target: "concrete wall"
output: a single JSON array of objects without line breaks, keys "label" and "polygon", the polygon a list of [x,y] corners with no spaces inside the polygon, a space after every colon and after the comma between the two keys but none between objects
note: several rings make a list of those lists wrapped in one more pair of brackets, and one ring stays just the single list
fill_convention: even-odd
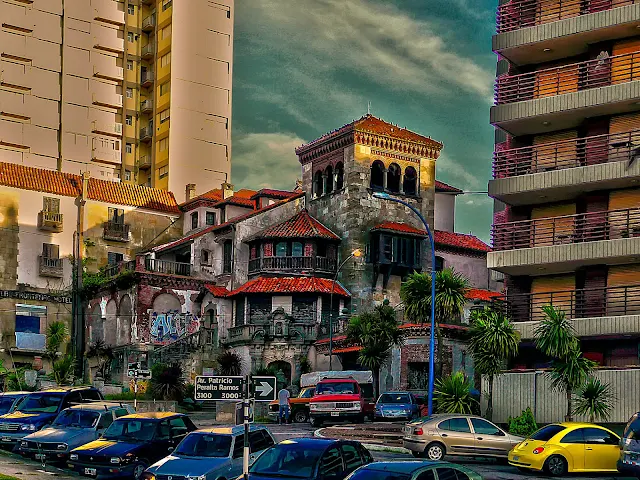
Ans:
[{"label": "concrete wall", "polygon": [[443,258],[445,268],[452,268],[457,272],[462,274],[469,279],[472,288],[485,289],[494,291],[498,291],[502,288],[496,281],[490,279],[490,272],[487,267],[486,258],[484,255],[478,256],[472,256],[455,253],[448,251],[436,250],[436,255]]},{"label": "concrete wall", "polygon": [[450,232],[455,232],[455,209],[456,195],[441,193],[435,193],[434,215],[435,229]]}]

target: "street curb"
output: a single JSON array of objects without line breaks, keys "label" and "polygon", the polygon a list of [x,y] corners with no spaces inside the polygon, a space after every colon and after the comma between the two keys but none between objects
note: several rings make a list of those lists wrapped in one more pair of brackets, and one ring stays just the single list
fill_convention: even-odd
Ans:
[{"label": "street curb", "polygon": [[[411,454],[411,451],[407,449],[402,447],[398,447],[388,446],[376,444],[370,444],[362,442],[360,443],[370,451],[386,452],[395,453],[407,454]],[[319,432],[323,429],[321,428],[314,431],[314,437],[322,438],[326,438]]]}]

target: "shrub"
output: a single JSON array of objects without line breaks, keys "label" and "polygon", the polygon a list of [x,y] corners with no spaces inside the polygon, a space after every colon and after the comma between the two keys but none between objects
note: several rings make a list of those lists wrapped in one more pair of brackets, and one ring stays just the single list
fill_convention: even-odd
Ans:
[{"label": "shrub", "polygon": [[437,406],[435,410],[439,413],[448,413],[471,414],[477,401],[471,394],[471,383],[462,372],[455,372],[436,381],[435,398]]},{"label": "shrub", "polygon": [[509,433],[515,435],[527,438],[538,429],[534,416],[530,408],[528,406],[526,410],[522,411],[521,415],[515,418],[509,417],[507,422]]}]

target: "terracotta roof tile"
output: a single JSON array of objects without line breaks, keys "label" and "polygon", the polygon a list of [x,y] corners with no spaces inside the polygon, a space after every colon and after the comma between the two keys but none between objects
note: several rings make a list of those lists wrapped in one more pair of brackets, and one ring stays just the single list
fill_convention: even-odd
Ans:
[{"label": "terracotta roof tile", "polygon": [[261,196],[275,198],[283,199],[285,198],[289,198],[299,193],[295,191],[290,191],[270,189],[261,189],[254,194],[250,199],[255,199],[261,197]]},{"label": "terracotta roof tile", "polygon": [[333,354],[347,353],[362,351],[363,347],[359,345],[357,346],[353,346],[341,348],[333,349]]},{"label": "terracotta roof tile", "polygon": [[463,191],[457,188],[440,181],[436,180],[435,183],[435,188],[436,192],[448,192],[452,193],[459,194],[463,193]]},{"label": "terracotta roof tile", "polygon": [[216,297],[223,297],[221,298],[227,297],[230,293],[230,291],[224,287],[211,284],[205,284],[205,288]]},{"label": "terracotta roof tile", "polygon": [[492,250],[488,245],[476,237],[472,235],[450,232],[436,230],[434,233],[434,241],[436,246],[442,246],[460,249],[471,250],[483,252],[488,252]]},{"label": "terracotta roof tile", "polygon": [[472,288],[467,291],[466,296],[467,299],[472,300],[490,301],[495,298],[502,297],[503,293],[482,289],[476,289]]},{"label": "terracotta roof tile", "polygon": [[[173,194],[166,191],[137,185],[90,178],[88,186],[88,198],[95,201],[99,201],[119,205],[125,205],[172,213],[179,213],[178,205]],[[0,163],[0,184],[16,188],[38,191],[65,196],[76,197],[82,194],[82,177],[78,175],[8,163]]]},{"label": "terracotta roof tile", "polygon": [[243,285],[230,293],[230,297],[241,294],[264,293],[319,293],[330,294],[333,286],[333,294],[345,297],[350,297],[349,293],[339,282],[324,278],[308,277],[258,277],[247,282]]},{"label": "terracotta roof tile", "polygon": [[268,227],[257,234],[252,238],[321,238],[333,240],[340,240],[340,237],[334,233],[309,214],[307,210],[303,210],[282,223]]},{"label": "terracotta roof tile", "polygon": [[427,236],[427,232],[425,230],[419,229],[408,224],[396,222],[385,222],[375,226],[372,230],[375,231],[380,230],[391,231],[399,233],[412,235],[419,236]]}]

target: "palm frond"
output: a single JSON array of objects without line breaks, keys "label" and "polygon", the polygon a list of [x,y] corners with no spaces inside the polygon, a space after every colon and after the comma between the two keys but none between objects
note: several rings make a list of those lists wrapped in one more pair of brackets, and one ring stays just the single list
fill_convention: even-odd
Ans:
[{"label": "palm frond", "polygon": [[512,323],[501,310],[493,307],[486,307],[471,311],[471,326],[468,346],[474,358],[474,367],[479,373],[487,375],[495,375],[500,373],[504,368],[507,361],[517,355],[520,338]]},{"label": "palm frond", "polygon": [[437,380],[434,394],[437,405],[437,409],[438,413],[448,413],[471,414],[477,401],[471,394],[471,383],[462,372],[457,372]]},{"label": "palm frond", "polygon": [[575,405],[574,414],[588,416],[592,423],[596,420],[603,422],[608,421],[614,404],[617,400],[612,390],[611,385],[591,376],[586,383],[579,389],[574,397],[574,403]]},{"label": "palm frond", "polygon": [[575,329],[563,310],[552,305],[547,305],[542,308],[544,317],[534,329],[534,335],[536,348],[550,357],[561,358],[566,355],[574,348],[577,343],[577,339]]},{"label": "palm frond", "polygon": [[596,364],[592,361],[584,357],[576,343],[569,353],[562,358],[555,359],[552,363],[552,368],[548,373],[549,378],[551,379],[552,387],[557,390],[563,391],[579,389],[588,379]]}]

